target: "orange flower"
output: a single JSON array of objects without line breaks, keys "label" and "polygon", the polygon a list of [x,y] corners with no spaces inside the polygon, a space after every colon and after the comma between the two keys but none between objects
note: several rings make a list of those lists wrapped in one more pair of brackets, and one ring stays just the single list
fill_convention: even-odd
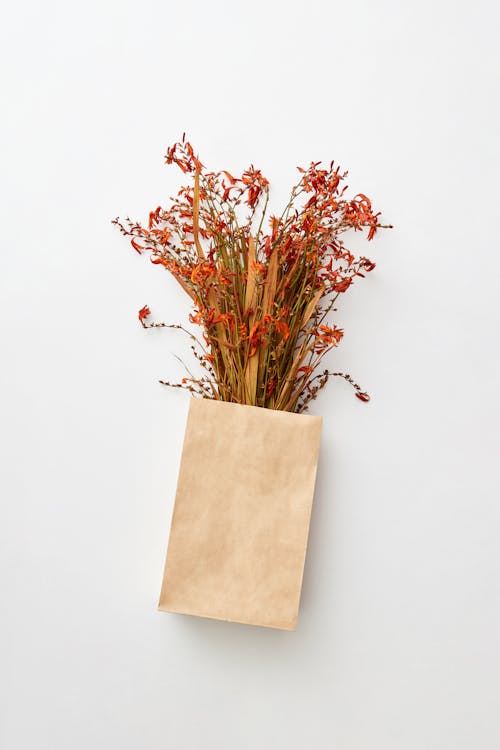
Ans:
[{"label": "orange flower", "polygon": [[203,320],[202,315],[200,311],[195,310],[194,314],[190,313],[189,316],[189,321],[193,324],[199,325],[203,325]]},{"label": "orange flower", "polygon": [[352,283],[352,278],[346,277],[339,281],[334,283],[332,288],[336,292],[343,293],[349,288]]},{"label": "orange flower", "polygon": [[190,276],[191,280],[193,283],[197,283],[199,279],[202,281],[201,268],[201,264],[197,264],[193,269]]},{"label": "orange flower", "polygon": [[234,188],[232,187],[234,186],[230,185],[226,187],[225,188],[223,193],[222,200],[223,202],[227,202],[229,198],[230,194],[230,191]]},{"label": "orange flower", "polygon": [[316,352],[323,353],[332,346],[337,346],[343,336],[343,331],[335,326],[332,327],[327,325],[320,325],[315,336],[315,343],[314,347]]},{"label": "orange flower", "polygon": [[138,314],[138,318],[142,325],[144,325],[144,321],[150,316],[151,312],[149,306],[145,305],[139,310]]},{"label": "orange flower", "polygon": [[361,257],[360,262],[360,266],[365,270],[368,272],[372,271],[376,266],[376,264],[367,258],[365,257]]},{"label": "orange flower", "polygon": [[234,326],[235,321],[235,317],[233,312],[229,312],[227,313],[221,313],[212,318],[211,325],[215,325],[221,323],[232,329]]},{"label": "orange flower", "polygon": [[233,177],[228,171],[224,170],[222,170],[222,172],[227,178],[230,182],[232,186],[233,185],[236,183],[236,178]]},{"label": "orange flower", "polygon": [[165,229],[163,230],[153,230],[153,234],[157,235],[158,241],[161,245],[166,245],[172,233]]},{"label": "orange flower", "polygon": [[261,322],[257,321],[252,326],[249,333],[250,349],[249,357],[254,356],[260,343],[262,339],[262,326]]},{"label": "orange flower", "polygon": [[172,262],[168,259],[162,256],[155,256],[151,258],[151,262],[156,265],[162,265],[166,268],[170,270]]},{"label": "orange flower", "polygon": [[192,282],[201,286],[203,286],[206,280],[212,275],[216,274],[217,270],[214,264],[210,262],[205,261],[194,266],[191,272],[190,277]]},{"label": "orange flower", "polygon": [[320,335],[326,339],[331,339],[332,342],[339,343],[343,335],[343,331],[335,326],[331,327],[327,325],[320,325],[318,329],[321,333]]},{"label": "orange flower", "polygon": [[289,338],[290,332],[290,330],[288,324],[283,321],[277,321],[275,325],[276,325],[276,329],[283,337],[285,341]]},{"label": "orange flower", "polygon": [[154,225],[158,224],[161,211],[161,206],[158,206],[155,210],[155,211],[150,212],[149,217],[149,229],[152,229]]},{"label": "orange flower", "polygon": [[362,402],[366,402],[370,401],[370,396],[365,392],[356,392],[355,394],[357,398],[361,400]]},{"label": "orange flower", "polygon": [[251,265],[252,270],[253,270],[259,273],[263,273],[265,269],[265,267],[263,263],[253,262]]}]

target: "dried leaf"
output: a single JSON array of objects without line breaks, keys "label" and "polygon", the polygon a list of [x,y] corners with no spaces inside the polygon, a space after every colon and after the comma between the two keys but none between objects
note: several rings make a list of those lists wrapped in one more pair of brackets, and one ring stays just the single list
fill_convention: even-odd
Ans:
[{"label": "dried leaf", "polygon": [[[257,303],[257,272],[255,268],[256,260],[256,250],[254,238],[250,235],[248,241],[247,270],[247,283],[245,297],[245,315],[251,308],[254,312],[250,314],[247,323],[249,330],[254,326],[255,322]],[[256,404],[259,359],[258,356],[250,356],[245,369],[245,387],[249,404]]]},{"label": "dried leaf", "polygon": [[314,297],[310,301],[306,308],[302,317],[301,328],[304,328],[314,312],[317,305],[323,295],[325,290],[323,286],[322,286]]},{"label": "dried leaf", "polygon": [[199,184],[200,170],[196,169],[194,181],[193,206],[193,232],[195,244],[199,258],[204,260],[204,253],[199,238],[199,207],[200,203],[199,196]]},{"label": "dried leaf", "polygon": [[276,292],[278,265],[278,249],[275,248],[270,258],[268,268],[266,279],[264,285],[262,312],[263,315],[272,314]]},{"label": "dried leaf", "polygon": [[257,284],[257,273],[255,268],[256,262],[256,250],[254,238],[250,234],[248,241],[247,266],[247,281],[245,297],[245,315],[252,306],[255,310],[256,304],[256,300],[254,300]]}]

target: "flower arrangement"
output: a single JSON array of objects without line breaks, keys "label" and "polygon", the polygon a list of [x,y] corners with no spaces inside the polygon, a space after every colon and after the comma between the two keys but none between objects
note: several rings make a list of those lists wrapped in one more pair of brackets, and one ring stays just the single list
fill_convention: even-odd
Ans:
[{"label": "flower arrangement", "polygon": [[203,329],[200,337],[182,325],[151,322],[149,306],[144,306],[137,315],[144,328],[177,328],[190,336],[191,349],[202,368],[198,376],[190,374],[179,383],[159,381],[166,385],[183,388],[204,398],[303,413],[331,377],[341,377],[351,383],[358,398],[365,403],[370,398],[348,374],[321,368],[324,357],[341,342],[344,331],[328,318],[339,296],[346,293],[356,279],[373,270],[375,264],[365,256],[356,257],[343,243],[346,230],[364,231],[370,241],[379,228],[390,226],[382,224],[368,197],[362,193],[347,198],[346,173],[332,163],[324,169],[318,161],[299,169],[300,176],[281,215],[268,217],[269,181],[253,165],[237,178],[225,170],[217,172],[207,171],[184,136],[166,154],[166,164],[175,164],[192,179],[190,185],[182,187],[166,209],[160,206],[150,213],[147,227],[129,219],[113,221],[139,254],[149,253],[152,263],[168,270],[192,300],[193,310],[188,319]]}]

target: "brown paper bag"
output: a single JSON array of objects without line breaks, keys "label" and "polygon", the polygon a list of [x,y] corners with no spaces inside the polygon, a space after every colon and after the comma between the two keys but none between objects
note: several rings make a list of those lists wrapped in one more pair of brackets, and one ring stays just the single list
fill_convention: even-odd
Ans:
[{"label": "brown paper bag", "polygon": [[190,404],[159,606],[160,610],[290,630],[296,627],[320,439],[321,417],[304,415],[224,402],[193,398]]}]

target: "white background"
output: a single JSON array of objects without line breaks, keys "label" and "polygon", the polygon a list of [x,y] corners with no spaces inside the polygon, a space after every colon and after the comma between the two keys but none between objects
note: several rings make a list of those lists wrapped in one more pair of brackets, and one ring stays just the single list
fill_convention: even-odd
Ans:
[{"label": "white background", "polygon": [[[499,454],[498,345],[499,15],[494,0],[302,2],[29,2],[5,6],[1,32],[2,78],[1,460],[0,743],[1,750],[153,750],[334,748],[338,750],[496,750],[500,747]],[[157,384],[158,377],[176,376],[184,342],[175,332],[141,330],[135,312],[149,303],[157,320],[180,321],[189,308],[172,278],[134,253],[109,222],[117,214],[142,218],[179,187],[177,170],[163,166],[163,153],[185,130],[209,166],[237,171],[254,162],[271,179],[278,208],[300,164],[333,158],[349,170],[352,190],[368,193],[396,228],[362,249],[377,261],[377,270],[345,296],[336,317],[346,336],[331,365],[348,370],[373,396],[369,406],[356,401],[348,385],[337,381],[314,406],[325,417],[321,457],[298,631],[288,633],[156,612],[188,399]]]}]

